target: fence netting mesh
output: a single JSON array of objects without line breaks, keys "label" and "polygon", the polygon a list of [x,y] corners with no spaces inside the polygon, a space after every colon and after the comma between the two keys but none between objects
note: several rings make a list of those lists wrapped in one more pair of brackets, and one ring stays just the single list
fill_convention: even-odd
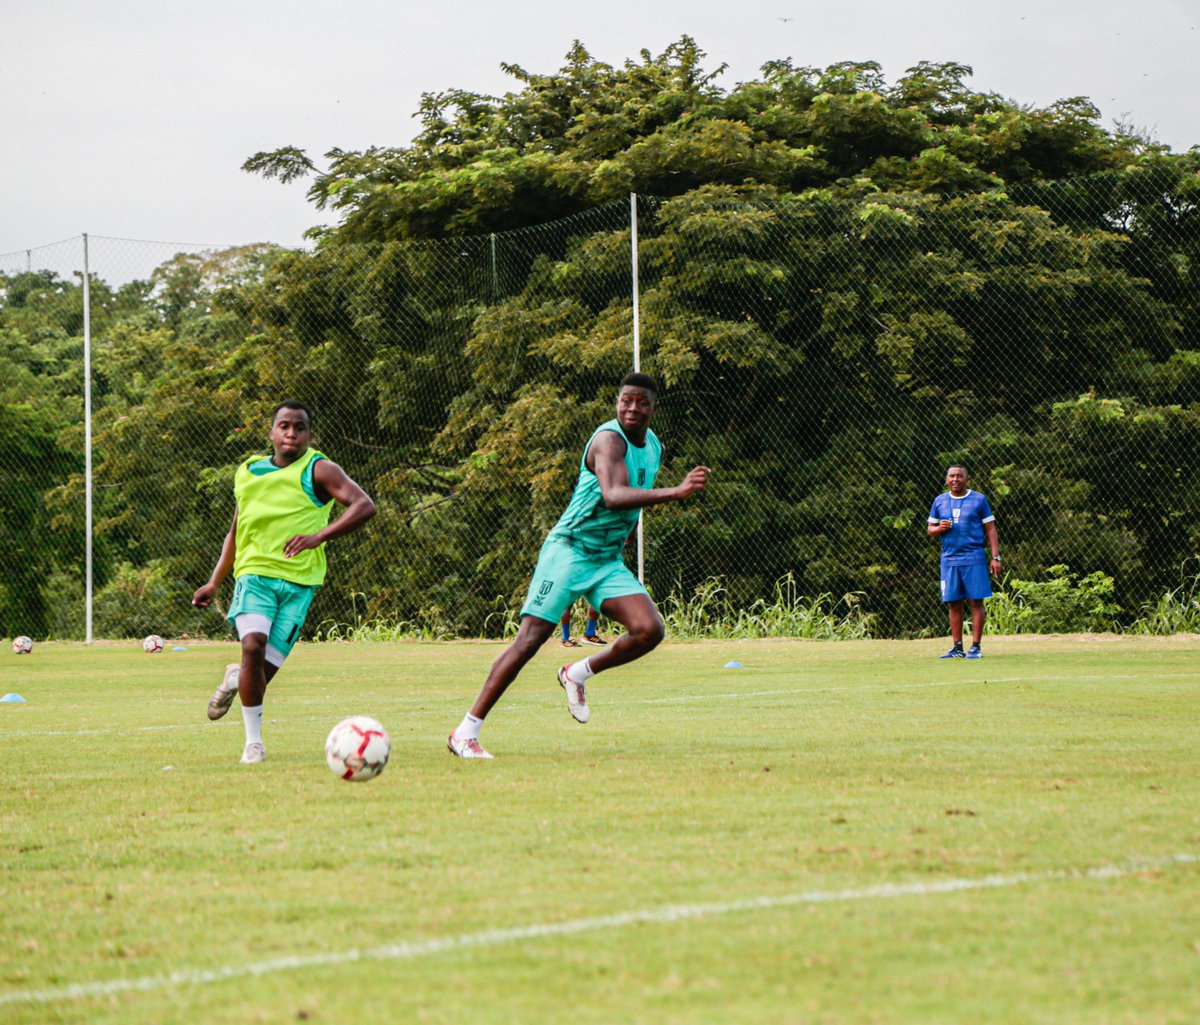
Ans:
[{"label": "fence netting mesh", "polygon": [[[854,595],[883,635],[913,635],[940,628],[936,546],[925,534],[926,515],[950,462],[963,462],[996,511],[1007,572],[1033,578],[1055,564],[1114,576],[1125,609],[1177,584],[1200,543],[1200,324],[1197,283],[1200,237],[1196,176],[1150,172],[967,195],[886,194],[843,187],[765,201],[752,190],[717,188],[636,203],[641,368],[660,378],[662,405],[652,425],[667,447],[660,484],[672,485],[697,463],[714,471],[704,500],[658,506],[644,516],[646,582],[656,597],[685,596],[716,578],[736,606],[768,597],[783,578],[804,595]],[[469,238],[287,249],[265,244],[224,248],[88,237],[94,508],[95,636],[222,635],[220,617],[190,608],[191,592],[208,578],[233,514],[232,472],[247,456],[266,453],[268,414],[281,399],[300,399],[314,410],[314,442],[375,498],[380,514],[364,529],[331,545],[329,578],[309,618],[309,629],[375,618],[416,624],[433,635],[497,635],[514,621],[542,538],[566,504],[589,433],[612,413],[618,379],[633,367],[631,204],[615,203],[555,223]],[[85,633],[84,239],[0,257],[0,633],[69,638]]]}]

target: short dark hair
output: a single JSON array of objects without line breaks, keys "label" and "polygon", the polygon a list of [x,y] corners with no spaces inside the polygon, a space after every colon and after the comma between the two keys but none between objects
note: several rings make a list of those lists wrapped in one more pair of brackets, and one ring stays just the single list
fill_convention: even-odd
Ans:
[{"label": "short dark hair", "polygon": [[963,470],[965,475],[969,476],[969,469],[964,463],[956,462],[948,465],[946,470],[947,474],[953,469],[956,468]]},{"label": "short dark hair", "polygon": [[640,372],[630,372],[623,377],[619,383],[619,389],[628,386],[632,386],[646,389],[657,397],[658,387],[656,380],[651,375]]},{"label": "short dark hair", "polygon": [[308,407],[302,403],[297,401],[284,401],[277,405],[272,413],[271,420],[272,424],[280,411],[285,409],[292,410],[301,411],[306,415],[310,429],[311,428],[313,419],[312,414]]}]

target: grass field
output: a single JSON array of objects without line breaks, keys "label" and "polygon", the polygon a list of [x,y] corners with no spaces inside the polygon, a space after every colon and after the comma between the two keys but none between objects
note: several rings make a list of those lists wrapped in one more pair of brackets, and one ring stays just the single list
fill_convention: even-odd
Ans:
[{"label": "grass field", "polygon": [[[483,738],[495,762],[459,762],[443,748],[500,646],[488,644],[301,645],[268,694],[265,765],[243,768],[240,714],[209,724],[203,706],[235,647],[215,643],[149,657],[136,645],[51,645],[0,661],[0,692],[19,692],[27,703],[0,705],[4,784],[0,800],[0,1022],[122,1023],[396,1022],[753,1023],[1188,1023],[1200,1021],[1200,785],[1196,638],[991,638],[983,662],[937,662],[941,642],[669,642],[646,660],[595,680],[590,725],[571,721],[553,674],[563,650],[542,652],[492,715]],[[369,784],[344,784],[324,767],[322,741],[336,720],[358,712],[381,719],[393,737],[392,764]]]}]

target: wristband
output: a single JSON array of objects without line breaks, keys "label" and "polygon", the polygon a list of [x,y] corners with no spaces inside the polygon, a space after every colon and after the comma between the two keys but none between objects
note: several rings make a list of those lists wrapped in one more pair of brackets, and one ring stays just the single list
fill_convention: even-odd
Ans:
[{"label": "wristband", "polygon": [[993,555],[990,557],[991,561],[1002,561],[999,555]]}]

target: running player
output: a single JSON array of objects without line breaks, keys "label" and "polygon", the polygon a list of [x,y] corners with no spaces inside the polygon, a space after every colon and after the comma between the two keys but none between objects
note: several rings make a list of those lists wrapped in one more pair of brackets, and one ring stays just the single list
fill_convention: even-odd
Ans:
[{"label": "running player", "polygon": [[635,527],[643,507],[687,498],[705,489],[709,468],[695,466],[676,487],[654,488],[664,447],[648,425],[657,407],[657,384],[650,375],[634,372],[621,379],[616,404],[616,417],[597,428],[584,449],[576,487],[568,507],[544,541],[521,614],[521,623],[515,640],[494,662],[473,707],[447,739],[450,751],[462,758],[491,758],[478,741],[485,718],[510,684],[551,635],[564,612],[581,596],[608,618],[623,625],[626,631],[605,649],[559,670],[558,679],[566,693],[568,709],[577,722],[586,723],[590,716],[585,684],[594,674],[628,663],[651,652],[664,637],[664,622],[648,592],[622,560],[624,544]]},{"label": "running player", "polygon": [[[235,513],[218,561],[208,582],[195,591],[192,604],[207,609],[224,580],[233,572],[236,583],[227,619],[236,627],[242,646],[241,663],[228,665],[221,683],[208,702],[208,718],[217,720],[226,714],[236,693],[241,698],[246,743],[240,761],[252,765],[266,759],[261,733],[264,692],[295,644],[316,591],[326,578],[325,542],[357,529],[376,513],[373,501],[340,467],[309,446],[312,432],[310,411],[298,402],[283,402],[274,411],[269,435],[274,451],[271,457],[253,457],[237,468],[234,481]],[[346,508],[339,518],[330,523],[334,501]]]}]

